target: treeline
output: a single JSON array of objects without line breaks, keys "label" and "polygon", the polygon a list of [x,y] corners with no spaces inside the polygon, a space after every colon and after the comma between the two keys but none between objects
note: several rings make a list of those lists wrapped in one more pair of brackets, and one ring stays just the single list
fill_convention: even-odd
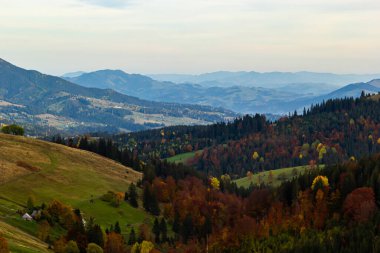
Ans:
[{"label": "treeline", "polygon": [[234,178],[245,176],[248,171],[254,172],[289,167],[312,164],[335,164],[346,160],[350,158],[357,159],[367,154],[375,153],[380,151],[380,124],[380,102],[364,95],[358,99],[349,98],[329,100],[316,105],[304,110],[302,115],[295,113],[288,117],[284,117],[274,122],[268,122],[263,115],[248,116],[247,115],[232,122],[215,124],[207,126],[178,126],[121,135],[110,136],[114,141],[127,148],[134,148],[138,150],[138,156],[145,161],[154,156],[162,159],[186,152],[201,151],[190,162],[190,166],[209,175],[219,175],[228,174]]},{"label": "treeline", "polygon": [[59,135],[52,137],[51,141],[60,144],[65,145],[76,148],[93,152],[116,161],[124,165],[132,168],[138,171],[142,171],[143,165],[139,158],[137,154],[137,150],[131,150],[126,148],[122,149],[120,146],[115,143],[110,139],[98,138],[83,136],[72,138],[63,138]]},{"label": "treeline", "polygon": [[310,163],[329,164],[335,164],[351,158],[356,159],[368,154],[372,154],[380,151],[380,102],[366,97],[355,99],[351,98],[330,100],[319,105],[312,106],[310,110],[305,110],[302,116],[295,115],[283,118],[272,124],[268,125],[266,131],[251,134],[237,140],[232,140],[222,144],[216,145],[203,149],[202,153],[194,157],[190,164],[200,170],[212,175],[222,175],[226,173],[230,175],[239,177],[243,176],[249,171],[255,172],[265,170],[272,170],[280,168],[306,165]]},{"label": "treeline", "polygon": [[125,134],[109,136],[115,141],[129,147],[135,146],[139,149],[140,155],[143,159],[153,155],[162,158],[166,158],[174,155],[192,151],[219,144],[224,143],[229,140],[235,140],[255,132],[261,132],[266,130],[268,123],[264,115],[257,114],[253,116],[245,116],[228,123],[223,122],[204,126],[174,126]]},{"label": "treeline", "polygon": [[[311,164],[335,164],[351,158],[357,159],[367,154],[375,153],[380,151],[380,102],[364,95],[358,99],[349,98],[329,100],[312,106],[300,115],[296,112],[291,116],[282,118],[275,122],[268,122],[263,115],[245,116],[229,123],[220,123],[207,126],[177,126],[120,135],[107,136],[119,150],[127,150],[133,160],[127,164],[121,159],[119,154],[112,154],[112,150],[107,151],[105,147],[110,140],[98,140],[94,147],[87,149],[121,162],[131,167],[136,166],[139,171],[144,170],[135,164],[138,159],[146,163],[151,163],[152,159],[157,161],[152,163],[163,163],[158,159],[163,159],[186,152],[198,151],[194,158],[190,160],[188,165],[208,175],[219,175],[228,174],[234,178],[245,176],[248,171],[255,172]],[[78,146],[86,148],[86,138]],[[169,164],[165,164],[165,168],[170,168]],[[169,169],[170,173],[174,171]],[[161,175],[161,172],[155,174]]]},{"label": "treeline", "polygon": [[114,160],[126,166],[133,168],[134,170],[143,172],[144,176],[144,180],[152,181],[156,177],[164,177],[171,176],[177,180],[185,178],[188,176],[192,176],[204,179],[207,177],[202,173],[197,171],[193,168],[180,164],[169,163],[153,155],[142,161],[139,156],[139,150],[135,147],[126,147],[115,142],[111,139],[100,138],[87,136],[81,136],[73,138],[63,138],[59,135],[52,137],[51,141],[58,144],[66,145],[70,147],[86,150]]}]

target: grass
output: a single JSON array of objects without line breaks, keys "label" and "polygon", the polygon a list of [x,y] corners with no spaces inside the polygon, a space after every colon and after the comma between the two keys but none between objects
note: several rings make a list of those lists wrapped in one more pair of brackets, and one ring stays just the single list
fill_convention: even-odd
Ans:
[{"label": "grass", "polygon": [[108,228],[112,225],[118,220],[123,234],[128,234],[130,229],[132,226],[136,229],[139,224],[146,223],[151,224],[153,219],[151,215],[139,209],[134,208],[125,202],[122,202],[119,207],[114,207],[110,205],[110,203],[97,199],[91,204],[88,200],[80,205],[82,211],[85,217],[91,216],[95,218],[95,222],[102,225],[103,229]]},{"label": "grass", "polygon": [[[20,215],[15,211],[24,209],[28,196],[33,196],[36,200],[36,204],[47,203],[55,199],[79,209],[84,213],[84,218],[94,217],[97,223],[106,228],[118,221],[125,227],[129,224],[136,226],[147,220],[152,220],[151,216],[141,209],[132,208],[128,203],[122,203],[120,207],[116,208],[98,198],[108,191],[125,192],[131,182],[136,183],[143,175],[111,160],[89,152],[29,138],[6,135],[0,134],[0,145],[3,149],[0,153],[0,221],[4,224],[9,224],[32,235],[36,233],[37,225],[20,219]],[[92,198],[95,203],[89,203]],[[63,231],[57,231],[58,234]]]},{"label": "grass", "polygon": [[[289,180],[298,174],[302,174],[303,173],[309,169],[309,166],[300,166],[296,167],[292,167],[279,169],[271,171],[272,175],[272,181],[271,185],[275,187],[279,186],[282,182]],[[269,171],[264,171],[266,172],[262,172],[255,174],[252,175],[251,179],[247,177],[242,178],[235,180],[236,184],[240,187],[241,186],[247,188],[249,187],[251,183],[255,185],[258,185],[260,181],[261,182],[267,184],[271,183],[270,182]],[[321,168],[325,165],[320,165]]]},{"label": "grass", "polygon": [[189,152],[176,155],[172,157],[168,158],[167,159],[168,162],[180,164],[179,163],[187,164],[187,161],[191,158],[192,158],[197,154],[201,154],[202,152],[202,150],[198,150],[198,151]]},{"label": "grass", "polygon": [[26,233],[17,228],[2,221],[0,221],[0,233],[3,237],[7,239],[9,247],[11,252],[26,253],[50,252],[52,252],[48,250],[48,245],[43,242],[39,240],[33,236]]}]

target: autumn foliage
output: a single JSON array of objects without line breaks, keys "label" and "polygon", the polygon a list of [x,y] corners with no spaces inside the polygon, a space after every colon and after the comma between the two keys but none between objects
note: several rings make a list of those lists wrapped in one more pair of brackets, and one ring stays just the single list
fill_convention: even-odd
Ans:
[{"label": "autumn foliage", "polygon": [[8,243],[7,240],[0,235],[0,253],[9,253]]},{"label": "autumn foliage", "polygon": [[344,213],[347,218],[356,222],[365,222],[369,220],[373,216],[376,211],[377,207],[375,201],[375,195],[373,189],[368,187],[362,187],[356,189],[349,194],[346,198],[344,202],[343,209],[344,207]]}]

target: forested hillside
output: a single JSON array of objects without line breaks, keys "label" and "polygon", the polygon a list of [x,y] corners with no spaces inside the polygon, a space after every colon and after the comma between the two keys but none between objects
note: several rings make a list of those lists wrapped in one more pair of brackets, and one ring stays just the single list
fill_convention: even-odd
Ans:
[{"label": "forested hillside", "polygon": [[113,140],[123,146],[138,153],[139,158],[146,160],[152,157],[158,157],[164,159],[182,153],[197,151],[193,158],[188,160],[188,164],[211,175],[217,175],[228,174],[233,177],[242,177],[249,171],[254,172],[310,164],[332,164],[350,159],[357,159],[365,155],[380,152],[380,101],[374,97],[363,96],[356,99],[350,98],[330,100],[313,106],[309,109],[303,111],[303,115],[294,114],[288,117],[284,117],[275,122],[266,121],[265,117],[260,115],[250,116],[245,116],[230,123],[221,123],[208,126],[178,126],[121,135],[112,136]]},{"label": "forested hillside", "polygon": [[[160,252],[345,252],[380,252],[380,214],[379,210],[380,196],[380,177],[379,102],[377,97],[363,96],[357,99],[332,100],[313,106],[302,115],[293,115],[273,123],[267,121],[261,116],[247,116],[229,124],[218,124],[206,127],[182,127],[149,131],[127,136],[114,136],[120,143],[88,136],[68,140],[54,139],[58,142],[97,152],[123,163],[132,163],[145,174],[140,185],[142,191],[141,202],[146,211],[157,217],[149,234],[144,230],[139,230],[141,238],[137,240],[133,231],[125,239],[125,248],[117,252],[133,252],[146,246],[147,241],[151,241],[150,249]],[[249,163],[254,173],[258,170],[275,169],[286,165],[307,164],[302,174],[297,173],[278,184],[272,184],[270,172],[266,181],[246,188],[238,187],[231,177],[246,173]],[[193,159],[194,168],[179,164],[171,163],[159,158],[168,154],[161,151],[180,142],[183,137],[186,142],[180,151],[188,151],[198,143],[202,143],[203,153]],[[216,155],[211,160],[206,156],[211,153]],[[105,252],[111,252],[105,246]],[[168,234],[168,228],[173,232]]]}]

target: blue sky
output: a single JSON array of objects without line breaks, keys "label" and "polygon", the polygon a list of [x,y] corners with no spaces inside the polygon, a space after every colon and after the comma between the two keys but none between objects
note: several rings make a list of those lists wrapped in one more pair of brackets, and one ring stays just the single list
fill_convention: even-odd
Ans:
[{"label": "blue sky", "polygon": [[348,73],[380,73],[380,1],[376,0],[188,0],[35,0],[0,0],[0,57],[26,68],[37,69],[47,73],[56,74],[79,70],[89,71],[103,68],[120,69],[133,73],[200,73],[220,70],[291,71],[305,70],[323,72]]}]

